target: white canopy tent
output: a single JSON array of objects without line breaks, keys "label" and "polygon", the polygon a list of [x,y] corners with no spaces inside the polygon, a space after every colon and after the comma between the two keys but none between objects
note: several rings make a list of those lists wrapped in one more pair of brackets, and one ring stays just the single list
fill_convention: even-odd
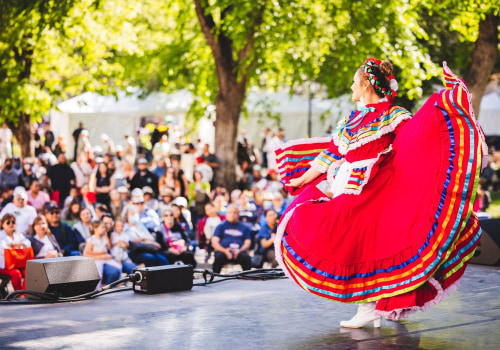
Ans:
[{"label": "white canopy tent", "polygon": [[[137,94],[128,95],[124,93],[119,94],[117,98],[113,96],[103,96],[90,91],[58,104],[60,112],[52,111],[50,115],[52,128],[56,135],[64,135],[68,150],[68,155],[72,155],[74,144],[71,135],[81,121],[84,128],[89,129],[91,145],[101,145],[100,135],[105,132],[117,144],[124,144],[124,135],[133,133],[139,125],[141,117],[147,117],[158,120],[167,116],[182,128],[188,111],[193,100],[192,94],[186,90],[181,90],[171,94],[160,92],[152,93],[143,99]],[[244,130],[246,134],[254,145],[259,146],[261,141],[261,132],[266,127],[270,127],[273,131],[277,131],[278,127],[284,127],[286,138],[291,139],[306,137],[309,111],[309,100],[300,96],[280,93],[249,92],[246,104],[249,118],[242,117],[240,121],[240,131]],[[335,126],[338,118],[347,115],[354,107],[349,96],[346,95],[336,99],[329,100],[311,99],[311,114],[312,136],[323,136],[330,125]],[[214,134],[213,122],[208,117],[198,121],[199,137],[203,142],[213,144]],[[275,118],[269,118],[269,114]]]},{"label": "white canopy tent", "polygon": [[486,136],[500,136],[500,92],[492,92],[483,96],[481,101],[480,110],[478,118],[480,124]]}]

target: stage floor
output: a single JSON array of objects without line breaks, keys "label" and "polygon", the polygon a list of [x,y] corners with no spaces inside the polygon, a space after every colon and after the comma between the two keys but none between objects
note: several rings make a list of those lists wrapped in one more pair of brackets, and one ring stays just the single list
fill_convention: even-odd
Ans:
[{"label": "stage floor", "polygon": [[463,349],[500,349],[500,268],[475,265],[469,265],[459,289],[441,303],[425,312],[419,312],[400,322],[383,321],[380,329],[367,328],[353,330],[340,328],[339,322],[355,314],[356,306],[332,302],[305,292],[289,279],[265,281],[227,281],[182,292],[156,295],[143,295],[128,291],[105,295],[95,299],[72,303],[25,305],[0,305],[0,349],[248,349]]}]

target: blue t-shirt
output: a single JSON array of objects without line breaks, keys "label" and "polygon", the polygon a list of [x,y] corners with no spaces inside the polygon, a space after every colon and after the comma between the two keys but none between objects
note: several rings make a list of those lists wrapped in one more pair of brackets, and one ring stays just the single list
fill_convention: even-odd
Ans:
[{"label": "blue t-shirt", "polygon": [[[264,251],[263,247],[261,246],[260,242],[263,238],[267,239],[271,238],[272,233],[276,233],[277,226],[273,229],[270,228],[266,221],[263,226],[262,225],[258,233],[258,240],[259,252],[263,253]],[[274,244],[267,248],[268,249],[274,249]]]},{"label": "blue t-shirt", "polygon": [[215,230],[214,235],[220,238],[220,244],[226,248],[230,246],[230,244],[235,243],[240,247],[241,247],[246,239],[251,239],[251,235],[250,230],[247,226],[240,222],[236,223],[230,223],[226,220],[217,226]]}]

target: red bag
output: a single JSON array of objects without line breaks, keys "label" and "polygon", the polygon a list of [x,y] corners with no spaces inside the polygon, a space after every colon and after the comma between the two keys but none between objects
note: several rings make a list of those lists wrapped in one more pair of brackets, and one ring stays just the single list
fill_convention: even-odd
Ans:
[{"label": "red bag", "polygon": [[18,248],[4,249],[5,269],[10,270],[16,268],[25,269],[27,260],[34,259],[34,255],[32,247],[26,248]]}]

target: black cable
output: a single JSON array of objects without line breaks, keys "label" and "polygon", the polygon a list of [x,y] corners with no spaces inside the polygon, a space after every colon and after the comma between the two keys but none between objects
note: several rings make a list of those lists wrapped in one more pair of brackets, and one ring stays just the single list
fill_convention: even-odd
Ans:
[{"label": "black cable", "polygon": [[[20,290],[9,293],[5,298],[6,299],[0,301],[0,304],[29,304],[50,303],[65,302],[80,301],[97,297],[103,295],[120,291],[131,290],[131,287],[119,288],[111,290],[111,288],[121,283],[129,281],[133,282],[139,280],[141,276],[137,272],[103,287],[101,289],[75,296],[69,297],[61,297],[56,293],[46,293],[27,290]],[[22,295],[24,294],[32,295],[42,299],[37,302],[24,302],[14,301],[18,295]]]},{"label": "black cable", "polygon": [[[204,283],[197,283],[192,285],[197,286],[204,286],[210,284],[236,279],[253,280],[262,280],[277,279],[286,278],[286,277],[282,269],[257,269],[244,271],[232,274],[223,274],[215,273],[209,270],[193,270],[194,273],[201,273],[204,279]],[[210,275],[210,279],[207,281],[207,275]],[[215,277],[222,277],[219,279],[215,280]]]}]

